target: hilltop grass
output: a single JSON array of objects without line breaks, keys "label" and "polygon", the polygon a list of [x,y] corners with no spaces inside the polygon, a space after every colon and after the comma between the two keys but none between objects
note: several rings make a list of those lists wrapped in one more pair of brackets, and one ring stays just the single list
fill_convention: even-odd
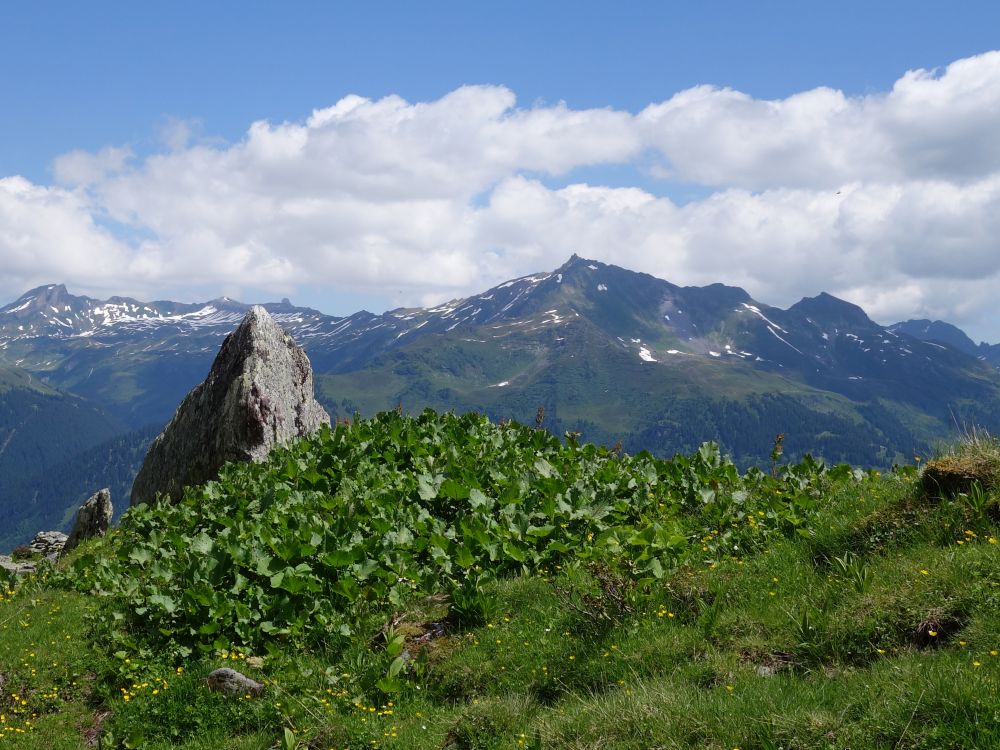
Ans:
[{"label": "hilltop grass", "polygon": [[[476,567],[455,565],[394,596],[357,580],[364,594],[338,605],[342,620],[268,635],[250,632],[246,643],[215,641],[241,633],[222,622],[193,637],[188,623],[152,606],[155,596],[173,596],[164,579],[202,576],[196,557],[183,557],[174,545],[189,544],[213,512],[196,492],[190,505],[138,514],[113,536],[76,552],[63,571],[42,574],[0,601],[1,747],[79,748],[100,735],[104,748],[423,748],[439,750],[631,748],[986,748],[1000,745],[1000,547],[990,510],[995,489],[931,499],[911,467],[889,475],[779,466],[779,477],[743,476],[727,485],[725,461],[685,459],[679,464],[647,464],[592,451],[589,468],[558,491],[596,481],[596,495],[651,465],[658,471],[639,474],[675,518],[678,535],[657,576],[628,563],[649,549],[627,544],[613,554],[580,555],[591,547],[546,556],[542,542],[532,548],[540,559],[506,569],[468,584],[464,576]],[[406,438],[440,433],[445,453],[461,434],[467,450],[500,434],[474,418],[413,420],[387,414],[378,422],[342,427],[345,450],[356,444],[390,462],[427,443]],[[558,458],[581,455],[511,426],[512,455],[540,456],[559,471],[533,479],[527,462],[515,471],[540,492],[566,471]],[[203,677],[217,666],[232,666],[268,686],[260,699],[221,696],[204,688]],[[194,526],[173,530],[189,541],[160,539],[161,559],[148,561],[132,534],[155,521],[185,519]],[[264,466],[215,487],[254,487],[305,469],[287,464],[298,449]],[[140,601],[145,610],[138,618],[119,611],[121,601]],[[562,540],[557,511],[545,544]],[[670,502],[684,485],[699,503]],[[291,597],[280,579],[269,596]],[[415,471],[412,502],[434,503],[418,492]],[[722,494],[748,493],[727,506]],[[732,516],[718,516],[719,505],[737,509]],[[438,513],[463,503],[450,497]],[[631,534],[642,536],[642,522],[633,522]]]}]

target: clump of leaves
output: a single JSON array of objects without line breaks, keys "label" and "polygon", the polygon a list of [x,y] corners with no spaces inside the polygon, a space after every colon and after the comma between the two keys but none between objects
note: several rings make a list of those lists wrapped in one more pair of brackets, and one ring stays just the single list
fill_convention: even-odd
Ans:
[{"label": "clump of leaves", "polygon": [[[338,424],[274,453],[265,464],[228,465],[217,480],[188,490],[177,505],[141,505],[131,509],[105,546],[78,557],[64,583],[108,598],[102,615],[110,648],[136,653],[149,646],[178,658],[235,647],[257,653],[295,642],[338,649],[375,613],[392,609],[417,596],[448,594],[458,624],[474,625],[489,618],[489,605],[481,587],[496,577],[550,570],[577,562],[590,566],[620,559],[631,589],[642,590],[680,564],[750,548],[770,534],[807,534],[822,489],[853,476],[846,466],[830,470],[812,458],[769,475],[753,468],[744,475],[710,443],[691,456],[662,461],[646,453],[619,456],[592,444],[563,443],[545,431],[510,423],[495,425],[482,415],[437,414],[429,410],[415,417],[389,411],[370,419]],[[610,599],[611,578],[598,583],[604,603],[627,600],[624,582]]]}]

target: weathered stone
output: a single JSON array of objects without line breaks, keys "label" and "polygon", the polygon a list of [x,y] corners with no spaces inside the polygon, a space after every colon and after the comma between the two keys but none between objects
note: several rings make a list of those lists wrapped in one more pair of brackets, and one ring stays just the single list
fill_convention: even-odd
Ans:
[{"label": "weathered stone", "polygon": [[43,558],[53,561],[57,559],[67,540],[67,535],[61,532],[55,531],[43,531],[36,534],[29,546],[32,550]]},{"label": "weathered stone", "polygon": [[61,551],[61,555],[73,549],[85,540],[95,537],[103,537],[109,529],[113,515],[113,507],[109,488],[104,488],[92,495],[79,509],[72,529]]},{"label": "weathered stone", "polygon": [[231,695],[250,696],[258,696],[264,691],[264,685],[230,668],[219,668],[210,673],[206,678],[205,682],[210,689]]},{"label": "weathered stone", "polygon": [[19,560],[6,555],[0,555],[0,568],[19,575],[24,575],[36,572],[40,562],[48,561],[53,562],[57,559],[67,540],[67,535],[57,531],[44,531],[36,534],[30,544],[22,546],[19,550],[23,549],[28,553]]},{"label": "weathered stone", "polygon": [[263,307],[255,306],[249,310],[237,329],[225,339],[206,380],[189,393],[162,434],[153,442],[133,485],[131,495],[131,505],[152,501],[158,494],[177,502],[185,486],[200,484],[217,477],[222,464],[232,461],[262,461],[274,447],[297,437],[308,435],[331,420],[314,398],[312,372],[307,356],[274,321]]},{"label": "weathered stone", "polygon": [[36,572],[36,564],[33,562],[16,562],[10,556],[4,555],[0,555],[0,568],[12,573],[19,575],[24,575]]}]

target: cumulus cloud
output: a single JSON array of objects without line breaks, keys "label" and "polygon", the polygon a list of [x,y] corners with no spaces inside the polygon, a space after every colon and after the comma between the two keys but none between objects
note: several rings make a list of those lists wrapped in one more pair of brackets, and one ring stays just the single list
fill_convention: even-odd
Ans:
[{"label": "cumulus cloud", "polygon": [[[514,92],[500,86],[466,86],[428,103],[349,96],[296,122],[253,122],[240,142],[228,144],[192,139],[188,124],[171,124],[164,152],[138,158],[127,146],[64,155],[54,162],[57,187],[33,185],[17,177],[0,181],[0,254],[4,259],[2,284],[12,298],[31,280],[107,286],[177,290],[198,281],[221,288],[247,286],[288,294],[306,284],[373,294],[414,305],[475,292],[506,278],[555,267],[574,252],[684,283],[739,283],[763,302],[783,305],[824,290],[857,302],[883,322],[914,316],[943,317],[1000,340],[990,312],[1000,281],[1000,138],[1000,51],[955,62],[941,70],[906,72],[890,90],[855,97],[824,87],[776,100],[761,100],[743,92],[702,86],[680,92],[635,114],[610,108],[575,110],[562,103],[518,107]],[[669,182],[708,187],[707,197],[682,204],[640,188],[574,183],[574,170],[611,165],[647,171],[652,161],[669,175]]]},{"label": "cumulus cloud", "polygon": [[908,179],[976,179],[1000,170],[1000,140],[995,135],[1000,116],[1000,52],[993,52],[957,61],[940,71],[914,70],[902,75],[891,91],[852,98],[830,88],[818,88],[778,100],[759,100],[738,91],[702,86],[680,92],[666,101],[649,106],[636,117],[645,139],[663,152],[675,177],[717,187],[736,186],[756,190],[778,187],[834,187],[856,180],[894,181]]},{"label": "cumulus cloud", "polygon": [[0,283],[24,291],[24,285],[37,285],[56,278],[70,278],[94,286],[101,286],[102,277],[119,278],[130,271],[134,258],[133,252],[94,221],[85,203],[75,194],[62,189],[37,186],[20,177],[0,178],[0,250],[3,260],[0,270]]}]

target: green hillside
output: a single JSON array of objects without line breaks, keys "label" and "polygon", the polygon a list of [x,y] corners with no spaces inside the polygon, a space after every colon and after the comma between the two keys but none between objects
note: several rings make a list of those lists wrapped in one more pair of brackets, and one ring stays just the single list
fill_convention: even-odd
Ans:
[{"label": "green hillside", "polygon": [[[0,525],[0,552],[9,550],[19,544],[28,542],[39,530],[69,530],[79,506],[98,489],[109,487],[118,515],[128,506],[129,491],[150,443],[161,428],[151,428],[117,436],[50,464],[32,471],[27,467],[23,470],[9,473],[3,482],[0,496],[14,499],[4,523]],[[18,498],[32,498],[28,506],[16,504]]]},{"label": "green hillside", "polygon": [[42,529],[30,526],[33,519],[50,519],[54,514],[60,518],[77,494],[90,488],[73,486],[73,495],[62,498],[48,494],[36,479],[43,475],[53,479],[64,471],[60,468],[84,453],[124,432],[125,428],[122,423],[99,408],[81,398],[53,390],[25,371],[14,368],[0,368],[0,550],[7,550],[9,544]]},{"label": "green hillside", "polygon": [[583,319],[558,329],[532,335],[512,332],[499,342],[458,334],[430,336],[377,358],[369,368],[354,372],[316,375],[317,397],[332,415],[350,417],[357,413],[368,416],[397,405],[412,411],[429,406],[438,410],[481,411],[496,420],[511,419],[531,424],[540,405],[545,409],[545,426],[555,433],[579,432],[583,440],[611,446],[619,443],[629,452],[648,450],[661,457],[695,450],[706,440],[718,441],[740,467],[766,464],[771,438],[784,432],[789,456],[798,459],[810,452],[828,461],[886,467],[924,453],[949,434],[949,425],[901,402],[876,398],[857,402],[839,393],[815,389],[782,374],[764,371],[746,363],[680,356],[654,364],[643,361]]},{"label": "green hillside", "polygon": [[[996,442],[982,438],[951,462],[978,471],[984,482],[948,498],[926,493],[913,466],[885,475],[812,461],[788,464],[774,443],[770,470],[740,472],[711,445],[669,461],[617,453],[515,424],[426,411],[413,418],[392,412],[327,430],[274,454],[266,464],[227,467],[219,481],[190,489],[178,505],[132,508],[108,539],[87,545],[58,568],[3,591],[0,603],[0,742],[23,748],[147,748],[597,748],[987,748],[1000,744],[1000,556]],[[227,665],[263,683],[262,694],[228,696],[208,690],[206,674]]]}]

